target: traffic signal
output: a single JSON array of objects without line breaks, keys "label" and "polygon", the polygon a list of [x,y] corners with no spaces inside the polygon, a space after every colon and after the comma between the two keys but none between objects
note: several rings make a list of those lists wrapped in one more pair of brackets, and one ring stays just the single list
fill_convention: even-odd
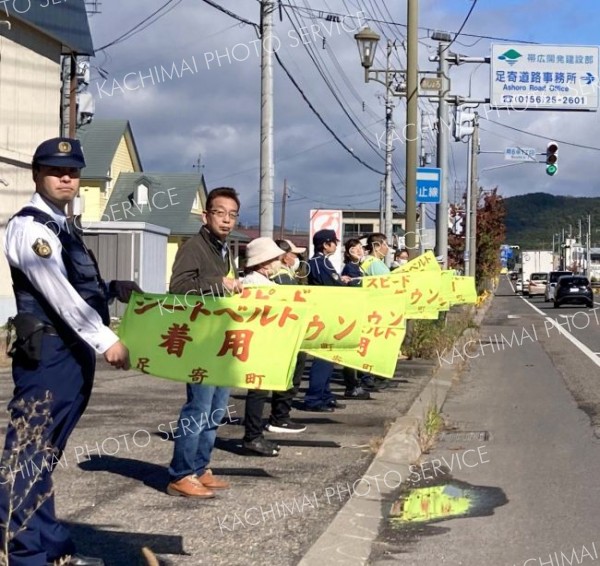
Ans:
[{"label": "traffic signal", "polygon": [[470,112],[466,112],[457,105],[456,110],[453,136],[456,141],[462,141],[466,137],[473,135],[474,131],[474,126],[475,114]]},{"label": "traffic signal", "polygon": [[551,176],[556,175],[558,168],[557,164],[558,156],[558,143],[552,141],[547,144],[546,157],[546,173]]}]

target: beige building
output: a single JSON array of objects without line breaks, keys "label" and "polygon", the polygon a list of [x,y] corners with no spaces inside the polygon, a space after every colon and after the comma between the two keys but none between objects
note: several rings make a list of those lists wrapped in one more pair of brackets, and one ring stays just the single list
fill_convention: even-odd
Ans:
[{"label": "beige building", "polygon": [[77,132],[86,156],[86,166],[82,171],[80,190],[80,200],[79,209],[83,222],[109,220],[102,217],[120,174],[125,173],[142,172],[142,167],[140,157],[134,139],[130,124],[127,120],[94,120],[93,122],[80,128]]},{"label": "beige building", "polygon": [[[8,18],[4,9],[0,11],[0,240],[4,242],[5,230],[8,219],[28,202],[33,190],[30,165],[34,150],[41,141],[60,135],[61,81],[61,55],[70,52],[85,55],[93,55],[93,48],[83,0],[69,0],[68,4],[58,4],[49,9],[43,7],[43,3],[31,1],[31,7],[25,13],[19,14],[11,9],[11,3],[7,4]],[[0,325],[15,311],[9,267],[2,252],[0,256]]]},{"label": "beige building", "polygon": [[[383,232],[383,228],[380,223],[380,211],[375,209],[366,209],[360,210],[352,209],[342,210],[342,220],[343,224],[342,233],[342,240],[345,241],[351,238],[360,238],[374,232]],[[393,212],[393,220],[394,248],[397,244],[396,239],[405,235],[405,213]]]}]

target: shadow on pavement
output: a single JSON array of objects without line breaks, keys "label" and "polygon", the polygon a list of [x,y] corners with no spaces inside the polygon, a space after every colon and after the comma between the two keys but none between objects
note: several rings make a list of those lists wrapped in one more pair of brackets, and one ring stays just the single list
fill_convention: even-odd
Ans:
[{"label": "shadow on pavement", "polygon": [[[89,461],[81,462],[78,466],[85,471],[105,471],[136,480],[141,482],[145,485],[158,491],[164,493],[170,480],[166,467],[134,459],[120,458],[112,456],[93,456]],[[244,467],[246,468],[211,468],[216,475],[232,476],[274,477],[261,468]]]},{"label": "shadow on pavement", "polygon": [[149,547],[157,554],[189,556],[183,549],[183,536],[127,532],[99,529],[86,524],[74,523],[67,523],[80,553],[89,556],[98,556],[103,558],[108,566],[124,565],[133,566],[147,564],[141,557],[141,550],[144,546]]}]

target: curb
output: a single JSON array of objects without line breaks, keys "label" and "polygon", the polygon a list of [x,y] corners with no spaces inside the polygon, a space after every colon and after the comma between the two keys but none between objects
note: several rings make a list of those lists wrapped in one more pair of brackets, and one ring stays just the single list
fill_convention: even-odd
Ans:
[{"label": "curb", "polygon": [[[463,364],[450,366],[439,366],[425,387],[404,416],[398,418],[391,427],[374,459],[363,477],[353,483],[353,494],[337,514],[326,530],[305,554],[297,566],[313,566],[322,564],[325,556],[328,565],[361,566],[367,563],[373,542],[378,536],[380,524],[393,502],[398,488],[410,472],[409,466],[418,461],[422,454],[419,439],[423,421],[430,407],[435,406],[440,409],[443,405],[454,380],[463,368]],[[479,334],[479,328],[468,328],[455,343],[455,347],[461,347]],[[473,321],[479,326],[492,302],[492,296],[476,311]]]}]

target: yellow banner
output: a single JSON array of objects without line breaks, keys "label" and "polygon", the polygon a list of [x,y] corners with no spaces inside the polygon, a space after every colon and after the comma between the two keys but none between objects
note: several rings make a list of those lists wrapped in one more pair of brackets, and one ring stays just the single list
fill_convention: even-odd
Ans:
[{"label": "yellow banner", "polygon": [[454,276],[452,280],[452,287],[453,295],[452,304],[477,304],[477,296],[474,277],[462,276]]},{"label": "yellow banner", "polygon": [[132,366],[145,373],[183,382],[222,386],[284,391],[290,387],[297,354],[308,325],[308,310],[303,304],[285,303],[268,297],[260,300],[243,299],[238,296],[227,298],[203,297],[192,295],[164,295],[143,293],[133,294],[119,328],[119,336],[129,349]]},{"label": "yellow banner", "polygon": [[391,274],[426,271],[441,271],[441,268],[433,252],[432,251],[428,251],[420,255],[395,269],[391,273]]},{"label": "yellow banner", "polygon": [[359,344],[363,327],[366,323],[369,310],[369,306],[362,289],[357,287],[341,287],[274,285],[258,287],[245,288],[240,296],[242,300],[255,301],[271,300],[282,301],[306,306],[308,314],[308,322],[306,331],[300,347],[302,350],[337,349],[356,349]]},{"label": "yellow banner", "polygon": [[394,376],[398,356],[406,331],[404,314],[406,295],[400,295],[391,302],[390,297],[377,292],[370,291],[364,298],[371,306],[367,324],[363,329],[359,345],[355,350],[319,351],[308,351],[314,355],[341,365],[364,371],[368,373],[390,378]]},{"label": "yellow banner", "polygon": [[454,270],[442,270],[441,273],[440,288],[440,292],[438,304],[439,311],[448,311],[452,305],[452,301],[454,296],[452,283],[454,275]]},{"label": "yellow banner", "polygon": [[299,287],[289,286],[265,287],[245,289],[241,296],[253,300],[259,300],[266,295],[274,299],[304,303],[309,311],[307,332],[300,348],[311,355],[349,367],[388,377],[393,377],[399,351],[405,332],[405,317],[406,299],[403,294],[391,302],[388,294],[361,288],[315,287],[305,286]]},{"label": "yellow banner", "polygon": [[396,273],[384,276],[363,277],[363,288],[370,290],[379,289],[389,296],[391,294],[395,297],[406,296],[406,319],[438,319],[439,301],[441,281],[441,270],[431,271],[404,273],[400,274]]}]

